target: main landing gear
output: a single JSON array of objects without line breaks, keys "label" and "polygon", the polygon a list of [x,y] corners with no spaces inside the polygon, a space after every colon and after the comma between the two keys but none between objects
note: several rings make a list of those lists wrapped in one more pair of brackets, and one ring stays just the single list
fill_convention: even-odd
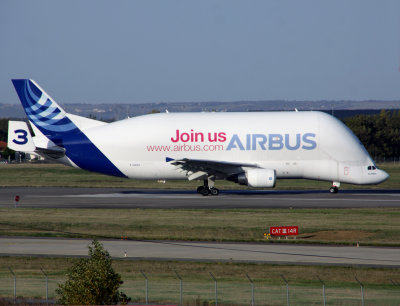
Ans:
[{"label": "main landing gear", "polygon": [[214,185],[214,180],[213,180],[209,178],[204,180],[204,185],[197,188],[197,193],[202,194],[200,195],[206,196],[210,195],[217,196],[219,193],[219,189],[215,188]]},{"label": "main landing gear", "polygon": [[330,193],[338,193],[338,188],[336,186],[332,186],[329,190]]},{"label": "main landing gear", "polygon": [[340,182],[333,182],[332,186],[329,190],[330,193],[338,193],[340,185]]}]

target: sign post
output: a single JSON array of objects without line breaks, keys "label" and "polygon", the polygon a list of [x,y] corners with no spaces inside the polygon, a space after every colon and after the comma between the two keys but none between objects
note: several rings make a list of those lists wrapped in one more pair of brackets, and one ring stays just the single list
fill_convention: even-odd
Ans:
[{"label": "sign post", "polygon": [[14,199],[14,208],[18,207],[17,206],[17,204],[20,200],[20,196],[18,195],[16,195]]},{"label": "sign post", "polygon": [[16,304],[16,276],[12,269],[9,267],[8,268],[9,270],[13,276],[14,282],[14,304]]}]

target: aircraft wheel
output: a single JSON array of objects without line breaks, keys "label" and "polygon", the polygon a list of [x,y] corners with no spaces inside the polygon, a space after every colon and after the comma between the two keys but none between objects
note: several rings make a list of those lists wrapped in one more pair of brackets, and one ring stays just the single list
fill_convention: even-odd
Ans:
[{"label": "aircraft wheel", "polygon": [[329,190],[330,193],[338,193],[338,188],[336,186],[332,186]]},{"label": "aircraft wheel", "polygon": [[203,188],[200,193],[204,196],[208,196],[210,192],[210,190],[208,188],[204,187]]},{"label": "aircraft wheel", "polygon": [[219,193],[219,189],[215,188],[211,188],[210,190],[210,194],[214,196],[217,196]]},{"label": "aircraft wheel", "polygon": [[206,187],[203,186],[199,186],[197,189],[197,193],[201,194],[203,189]]}]

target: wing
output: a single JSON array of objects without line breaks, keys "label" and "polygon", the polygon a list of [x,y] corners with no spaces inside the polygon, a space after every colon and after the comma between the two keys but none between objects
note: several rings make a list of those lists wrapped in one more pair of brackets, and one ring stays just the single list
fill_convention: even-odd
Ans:
[{"label": "wing", "polygon": [[176,170],[181,172],[185,172],[188,177],[188,180],[203,179],[213,175],[215,179],[225,179],[244,171],[243,168],[259,168],[258,164],[221,161],[210,160],[192,159],[185,158],[183,159],[174,159],[167,157],[165,162],[168,162],[172,165],[176,166]]}]

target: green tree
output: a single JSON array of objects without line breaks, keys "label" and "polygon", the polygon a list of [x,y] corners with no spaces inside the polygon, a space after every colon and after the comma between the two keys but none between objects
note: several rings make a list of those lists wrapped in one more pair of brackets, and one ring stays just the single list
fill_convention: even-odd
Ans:
[{"label": "green tree", "polygon": [[400,111],[390,111],[382,110],[378,115],[359,115],[345,119],[345,123],[356,135],[364,145],[373,158],[398,158],[400,155]]},{"label": "green tree", "polygon": [[56,292],[59,297],[59,304],[80,305],[91,305],[95,304],[99,305],[120,303],[125,304],[131,300],[122,292],[117,291],[122,283],[121,276],[113,270],[111,258],[109,254],[97,240],[93,240],[91,246],[89,246],[89,258],[80,259],[77,263],[70,268],[67,273],[67,280],[64,284],[60,284]]},{"label": "green tree", "polygon": [[0,140],[3,141],[7,141],[8,125],[9,118],[3,118],[1,119],[0,120]]},{"label": "green tree", "polygon": [[14,158],[15,154],[15,151],[12,150],[7,147],[4,151],[0,153],[0,157],[6,159],[10,158],[8,157],[11,156],[11,158]]}]

